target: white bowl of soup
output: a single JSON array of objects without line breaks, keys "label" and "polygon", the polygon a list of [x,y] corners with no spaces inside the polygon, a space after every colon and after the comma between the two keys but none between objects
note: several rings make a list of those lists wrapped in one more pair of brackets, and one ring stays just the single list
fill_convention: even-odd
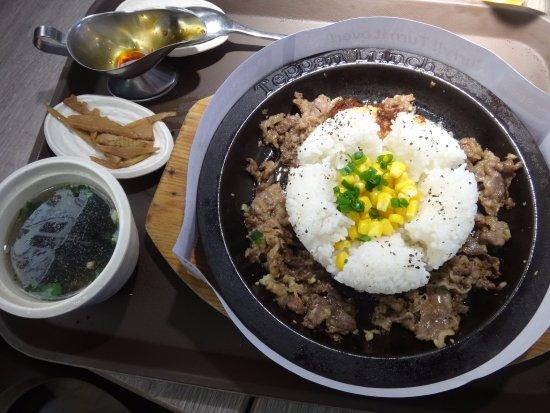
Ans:
[{"label": "white bowl of soup", "polygon": [[67,313],[83,306],[103,301],[119,290],[133,273],[138,257],[139,243],[137,231],[127,196],[118,181],[104,168],[90,161],[75,157],[55,157],[36,161],[14,172],[0,184],[0,242],[2,249],[0,260],[0,309],[15,315],[30,318],[47,318]]}]

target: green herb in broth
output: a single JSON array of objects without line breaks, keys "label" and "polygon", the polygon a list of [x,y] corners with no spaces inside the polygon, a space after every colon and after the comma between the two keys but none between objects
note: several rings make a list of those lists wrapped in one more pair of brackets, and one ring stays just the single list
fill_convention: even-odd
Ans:
[{"label": "green herb in broth", "polygon": [[27,202],[26,202],[24,207],[20,209],[18,219],[25,219],[29,217],[36,209],[36,208],[40,205],[34,202],[29,201]]},{"label": "green herb in broth", "polygon": [[27,202],[20,211],[13,225],[7,247],[5,251],[9,252],[11,264],[16,282],[31,296],[44,300],[55,300],[62,299],[74,294],[91,283],[100,274],[112,255],[118,238],[118,215],[110,199],[94,188],[88,185],[75,185],[69,184],[48,189],[31,201]]}]

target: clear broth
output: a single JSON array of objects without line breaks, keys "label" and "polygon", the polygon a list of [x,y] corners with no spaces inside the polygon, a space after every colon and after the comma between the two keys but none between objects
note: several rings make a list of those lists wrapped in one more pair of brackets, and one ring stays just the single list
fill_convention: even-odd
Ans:
[{"label": "clear broth", "polygon": [[87,286],[100,274],[112,256],[118,237],[118,214],[111,200],[95,187],[88,185],[66,184],[49,188],[27,203],[20,210],[11,227],[4,250],[16,283],[30,296],[43,300],[60,300],[73,295]]}]

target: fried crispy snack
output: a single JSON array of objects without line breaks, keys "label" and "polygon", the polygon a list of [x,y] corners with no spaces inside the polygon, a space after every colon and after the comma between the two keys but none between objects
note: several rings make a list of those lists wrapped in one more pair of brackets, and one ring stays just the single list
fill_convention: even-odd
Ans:
[{"label": "fried crispy snack", "polygon": [[146,155],[141,155],[133,158],[121,161],[117,163],[111,161],[106,159],[101,159],[94,156],[90,156],[91,160],[99,164],[108,168],[114,169],[118,169],[127,167],[135,164],[142,161],[150,156],[150,154],[144,154]]},{"label": "fried crispy snack", "polygon": [[80,114],[66,117],[56,110],[46,105],[48,112],[87,143],[93,148],[104,155],[105,159],[94,156],[89,157],[95,162],[108,168],[115,169],[124,168],[140,162],[157,152],[159,148],[154,146],[154,139],[153,124],[170,116],[175,116],[176,112],[166,112],[157,114],[123,125],[101,115],[98,109],[90,109],[87,103],[79,101],[76,96],[72,95],[63,101],[64,104]]},{"label": "fried crispy snack", "polygon": [[113,135],[113,134],[102,133],[98,135],[95,141],[97,144],[113,146],[124,147],[153,147],[153,141],[144,140],[140,139],[134,139],[122,136]]},{"label": "fried crispy snack", "polygon": [[162,120],[168,117],[172,117],[176,115],[176,112],[165,112],[157,114],[137,120],[126,125],[126,127],[130,128],[137,134],[139,139],[148,140],[154,140],[153,127],[154,123],[158,121]]},{"label": "fried crispy snack", "polygon": [[109,154],[117,156],[124,159],[130,159],[140,155],[150,154],[154,153],[159,149],[156,147],[124,147],[101,145],[97,145],[99,150],[105,154]]},{"label": "fried crispy snack", "polygon": [[92,138],[90,134],[77,129],[71,126],[66,117],[50,106],[46,105],[47,111],[54,117],[62,123],[68,128],[76,133],[78,136],[95,149],[96,147]]},{"label": "fried crispy snack", "polygon": [[72,95],[62,101],[64,104],[73,110],[81,114],[88,114],[96,116],[100,116],[100,111],[96,108],[90,110],[86,102],[78,101],[76,95]]},{"label": "fried crispy snack", "polygon": [[110,154],[106,153],[107,154],[104,154],[107,159],[108,160],[116,164],[122,161],[122,158],[115,155]]},{"label": "fried crispy snack", "polygon": [[139,139],[138,135],[133,130],[107,118],[93,115],[72,115],[67,118],[69,123],[73,128],[89,132],[110,133],[115,135],[126,136],[130,138]]}]

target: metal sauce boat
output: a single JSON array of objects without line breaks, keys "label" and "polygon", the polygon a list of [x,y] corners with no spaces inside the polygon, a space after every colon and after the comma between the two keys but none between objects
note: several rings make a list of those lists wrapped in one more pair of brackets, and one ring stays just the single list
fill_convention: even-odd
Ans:
[{"label": "metal sauce boat", "polygon": [[47,26],[40,26],[35,29],[33,43],[38,49],[48,53],[71,56],[76,62],[87,68],[109,76],[109,90],[115,95],[137,101],[149,100],[160,96],[171,90],[177,82],[178,74],[168,66],[158,64],[176,47],[196,45],[230,33],[236,32],[269,39],[280,39],[283,35],[257,31],[238,24],[221,12],[203,7],[193,7],[187,9],[173,8],[144,10],[131,12],[108,12],[88,16],[74,23],[65,35],[55,28]]}]

